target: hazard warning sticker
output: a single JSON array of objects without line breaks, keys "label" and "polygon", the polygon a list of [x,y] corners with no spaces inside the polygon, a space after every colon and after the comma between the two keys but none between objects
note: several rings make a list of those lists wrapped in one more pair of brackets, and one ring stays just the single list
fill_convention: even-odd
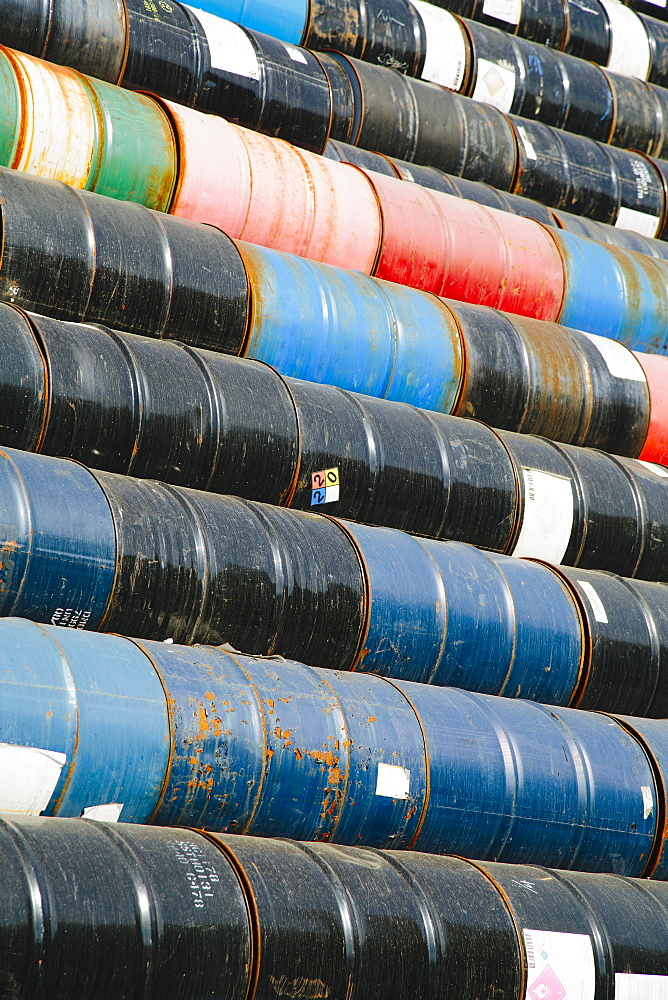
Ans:
[{"label": "hazard warning sticker", "polygon": [[595,969],[592,945],[588,935],[530,929],[523,929],[527,963],[527,981],[526,1000],[594,1000],[595,988]]}]

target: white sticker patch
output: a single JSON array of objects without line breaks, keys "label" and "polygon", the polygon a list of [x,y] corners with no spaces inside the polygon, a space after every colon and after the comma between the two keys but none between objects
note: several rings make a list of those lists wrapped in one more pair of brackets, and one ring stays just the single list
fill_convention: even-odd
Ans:
[{"label": "white sticker patch", "polygon": [[615,1000],[668,1000],[668,976],[624,973],[615,973],[615,990],[614,994]]},{"label": "white sticker patch", "polygon": [[661,478],[668,478],[668,468],[658,464],[638,459],[637,462]]},{"label": "white sticker patch", "polygon": [[641,786],[641,791],[644,810],[644,819],[647,819],[651,815],[654,810],[654,806],[652,790],[649,786]]},{"label": "white sticker patch", "polygon": [[85,808],[82,813],[82,817],[85,818],[98,821],[117,822],[124,807],[124,803],[108,803]]},{"label": "white sticker patch", "polygon": [[44,749],[0,743],[0,811],[38,815],[47,807],[60,777],[62,768],[66,762],[66,754]]},{"label": "white sticker patch", "polygon": [[594,614],[595,620],[601,623],[608,623],[608,618],[603,604],[597,592],[591,583],[581,580],[577,580],[588,599]]},{"label": "white sticker patch", "polygon": [[570,479],[530,468],[522,468],[525,498],[524,513],[520,534],[512,554],[516,556],[531,556],[555,563],[560,563],[566,551],[571,535],[573,520],[573,493]]},{"label": "white sticker patch", "polygon": [[659,230],[661,219],[647,213],[643,212],[623,206],[619,210],[617,218],[614,225],[618,228],[623,228],[647,237],[654,238]]},{"label": "white sticker patch", "polygon": [[475,88],[472,96],[474,100],[487,103],[492,105],[502,112],[509,112],[514,98],[516,79],[514,71],[491,61],[479,58],[477,65],[477,75]]},{"label": "white sticker patch", "polygon": [[462,25],[454,15],[449,12],[423,0],[412,0],[413,5],[417,10],[423,22],[426,38],[426,55],[421,79],[435,83],[454,91],[459,91],[464,81],[467,59],[467,47],[466,38]]},{"label": "white sticker patch", "polygon": [[595,1000],[595,969],[592,945],[588,935],[530,929],[523,929],[528,969],[526,1000]]},{"label": "white sticker patch", "polygon": [[516,129],[522,141],[527,159],[533,160],[537,160],[535,149],[523,126],[517,126]]},{"label": "white sticker patch", "polygon": [[483,13],[506,23],[516,25],[518,24],[521,16],[522,0],[484,0],[483,7]]},{"label": "white sticker patch", "polygon": [[379,763],[377,772],[376,795],[405,800],[409,797],[410,781],[410,771],[402,767],[383,763]]},{"label": "white sticker patch", "polygon": [[293,61],[302,63],[308,65],[307,60],[303,52],[297,47],[289,43],[283,42],[283,44],[289,56]]},{"label": "white sticker patch", "polygon": [[259,80],[260,73],[258,60],[250,38],[239,25],[195,8],[185,5],[196,16],[205,34],[209,49],[212,69],[216,69],[247,78]]},{"label": "white sticker patch", "polygon": [[667,4],[668,0],[648,0],[646,1],[653,4],[653,5],[665,8]]},{"label": "white sticker patch", "polygon": [[611,375],[618,378],[641,382],[646,382],[646,376],[638,360],[629,348],[617,341],[604,337],[580,331],[597,349],[601,355]]},{"label": "white sticker patch", "polygon": [[650,73],[651,53],[648,35],[643,23],[635,12],[616,0],[601,0],[610,21],[612,41],[611,52],[608,63],[608,68],[615,72],[640,79],[645,81]]}]

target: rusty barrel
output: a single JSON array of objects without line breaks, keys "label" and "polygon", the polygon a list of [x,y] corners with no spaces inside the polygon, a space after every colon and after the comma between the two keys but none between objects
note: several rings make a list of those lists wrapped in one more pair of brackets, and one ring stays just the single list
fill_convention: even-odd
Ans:
[{"label": "rusty barrel", "polygon": [[651,404],[649,426],[640,459],[661,465],[668,465],[668,433],[665,428],[668,405],[668,360],[662,355],[650,355],[637,353],[636,355],[641,365],[647,379]]}]

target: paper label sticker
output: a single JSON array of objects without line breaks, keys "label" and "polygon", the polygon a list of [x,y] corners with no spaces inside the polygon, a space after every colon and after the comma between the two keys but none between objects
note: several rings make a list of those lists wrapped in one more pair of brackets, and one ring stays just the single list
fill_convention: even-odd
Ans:
[{"label": "paper label sticker", "polygon": [[524,512],[520,533],[512,554],[516,556],[531,556],[555,563],[560,563],[566,551],[571,535],[573,520],[573,493],[570,479],[530,468],[522,468],[525,495]]},{"label": "paper label sticker", "polygon": [[37,815],[45,809],[52,796],[67,758],[65,753],[37,748],[0,743],[0,811]]},{"label": "paper label sticker", "polygon": [[82,813],[83,818],[99,821],[112,822],[117,822],[124,807],[124,803],[108,803],[85,808]]},{"label": "paper label sticker", "polygon": [[650,786],[641,786],[641,791],[644,810],[644,819],[647,819],[652,813],[654,809],[653,795]]},{"label": "paper label sticker", "polygon": [[651,53],[648,35],[643,23],[635,12],[617,0],[600,0],[609,17],[612,40],[611,51],[607,66],[612,71],[646,81],[649,74],[651,62]]},{"label": "paper label sticker", "polygon": [[635,381],[646,382],[646,376],[638,360],[629,348],[617,341],[604,337],[580,331],[597,349],[601,355],[611,375],[615,377]]},{"label": "paper label sticker", "polygon": [[522,0],[484,0],[483,7],[483,13],[488,16],[509,24],[518,25],[521,16]]},{"label": "paper label sticker", "polygon": [[308,63],[305,54],[298,47],[286,42],[282,42],[289,56],[293,61],[302,63],[307,65]]},{"label": "paper label sticker", "polygon": [[327,503],[339,500],[340,481],[338,467],[322,470],[312,474],[312,483],[311,506]]},{"label": "paper label sticker", "polygon": [[460,23],[454,15],[449,12],[423,0],[412,0],[423,22],[426,38],[426,54],[421,79],[435,83],[454,91],[460,91],[464,80],[467,60],[467,46],[465,33]]},{"label": "paper label sticker", "polygon": [[212,68],[247,78],[259,80],[260,72],[257,56],[250,38],[239,25],[198,9],[185,5],[195,15],[203,30],[208,44]]},{"label": "paper label sticker", "polygon": [[601,623],[608,623],[608,618],[603,604],[597,592],[591,583],[581,580],[577,580],[588,599],[591,607],[594,614],[595,620]]},{"label": "paper label sticker", "polygon": [[668,977],[660,975],[634,974],[627,973],[615,973],[615,989],[614,994],[615,1000],[668,1000]]},{"label": "paper label sticker", "polygon": [[479,59],[477,65],[477,75],[475,88],[472,96],[476,101],[488,103],[492,105],[502,112],[510,112],[515,92],[516,77],[514,71],[499,64],[483,59]]},{"label": "paper label sticker", "polygon": [[376,789],[375,794],[381,796],[404,800],[408,798],[410,787],[410,771],[402,767],[383,763],[378,763]]},{"label": "paper label sticker", "polygon": [[651,238],[655,237],[659,229],[661,219],[647,213],[626,207],[621,207],[614,225],[619,228],[623,228]]},{"label": "paper label sticker", "polygon": [[527,961],[527,979],[526,1000],[595,1000],[595,969],[593,949],[588,935],[530,929],[523,929]]},{"label": "paper label sticker", "polygon": [[522,141],[527,159],[533,160],[537,160],[537,156],[534,147],[525,130],[522,126],[517,126],[516,130]]},{"label": "paper label sticker", "polygon": [[638,459],[637,462],[661,478],[668,478],[668,468],[664,467],[664,466]]},{"label": "paper label sticker", "polygon": [[665,8],[668,2],[668,0],[647,0],[645,1],[653,4],[653,5]]}]

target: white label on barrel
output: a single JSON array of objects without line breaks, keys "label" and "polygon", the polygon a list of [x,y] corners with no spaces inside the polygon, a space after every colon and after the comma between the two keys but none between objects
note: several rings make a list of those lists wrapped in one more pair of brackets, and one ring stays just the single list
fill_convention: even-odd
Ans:
[{"label": "white label on barrel", "polygon": [[399,766],[382,763],[378,763],[376,789],[375,794],[381,796],[404,800],[408,798],[410,785],[410,771]]},{"label": "white label on barrel", "polygon": [[250,38],[239,25],[195,8],[188,7],[200,23],[206,37],[209,49],[212,69],[216,69],[247,78],[258,80],[260,74],[257,56]]},{"label": "white label on barrel", "polygon": [[0,743],[0,811],[28,814],[39,814],[45,809],[49,802],[60,777],[62,768],[66,761],[66,754],[45,749]]},{"label": "white label on barrel", "polygon": [[661,975],[638,974],[628,973],[615,973],[615,989],[614,994],[615,1000],[668,1000],[668,977]]},{"label": "white label on barrel", "polygon": [[593,950],[589,935],[531,929],[523,929],[527,962],[527,977],[526,1000],[595,1000],[595,968]]},{"label": "white label on barrel", "polygon": [[525,151],[526,157],[531,160],[537,160],[537,156],[534,147],[525,130],[522,126],[517,126],[516,129],[522,141]]},{"label": "white label on barrel", "polygon": [[644,819],[647,819],[652,814],[654,807],[652,791],[649,786],[641,786],[641,792],[643,801],[644,813]]},{"label": "white label on barrel", "polygon": [[435,83],[455,91],[459,91],[463,83],[466,68],[467,54],[466,38],[461,24],[453,14],[422,0],[412,0],[413,5],[417,10],[423,22],[426,39],[426,55],[421,79]]},{"label": "white label on barrel", "polygon": [[516,556],[531,556],[560,564],[570,540],[573,520],[573,497],[570,479],[530,468],[523,468],[525,501],[523,519],[520,533],[512,554]]},{"label": "white label on barrel", "polygon": [[667,4],[668,0],[647,0],[647,2],[651,3],[656,6],[664,7],[665,8]]},{"label": "white label on barrel", "polygon": [[646,376],[639,362],[631,350],[624,345],[612,339],[580,331],[597,349],[601,355],[611,375],[615,377],[635,381],[646,382]]},{"label": "white label on barrel", "polygon": [[660,218],[638,210],[622,206],[619,210],[617,218],[615,222],[615,227],[627,229],[647,237],[655,237],[659,229],[661,221]]},{"label": "white label on barrel", "polygon": [[117,822],[124,807],[124,803],[107,803],[85,808],[82,813],[83,818],[99,821],[112,822]]},{"label": "white label on barrel", "polygon": [[651,53],[648,35],[643,23],[635,12],[616,0],[600,0],[609,17],[612,42],[610,55],[607,66],[611,71],[645,80],[650,75]]},{"label": "white label on barrel", "polygon": [[595,620],[601,623],[608,623],[608,618],[603,604],[597,592],[591,583],[585,581],[577,580],[588,599],[594,614]]},{"label": "white label on barrel", "polygon": [[668,478],[668,469],[660,465],[642,460],[638,459],[637,461],[656,475],[663,478]]},{"label": "white label on barrel", "polygon": [[520,19],[522,3],[522,0],[484,0],[483,7],[483,13],[506,23],[517,25]]},{"label": "white label on barrel", "polygon": [[511,108],[515,91],[515,84],[516,80],[514,71],[489,60],[479,59],[477,65],[477,76],[475,88],[472,97],[477,101],[484,102],[492,105],[503,112],[509,112]]},{"label": "white label on barrel", "polygon": [[283,44],[289,56],[293,61],[308,64],[305,55],[299,48],[289,43],[283,42]]}]

